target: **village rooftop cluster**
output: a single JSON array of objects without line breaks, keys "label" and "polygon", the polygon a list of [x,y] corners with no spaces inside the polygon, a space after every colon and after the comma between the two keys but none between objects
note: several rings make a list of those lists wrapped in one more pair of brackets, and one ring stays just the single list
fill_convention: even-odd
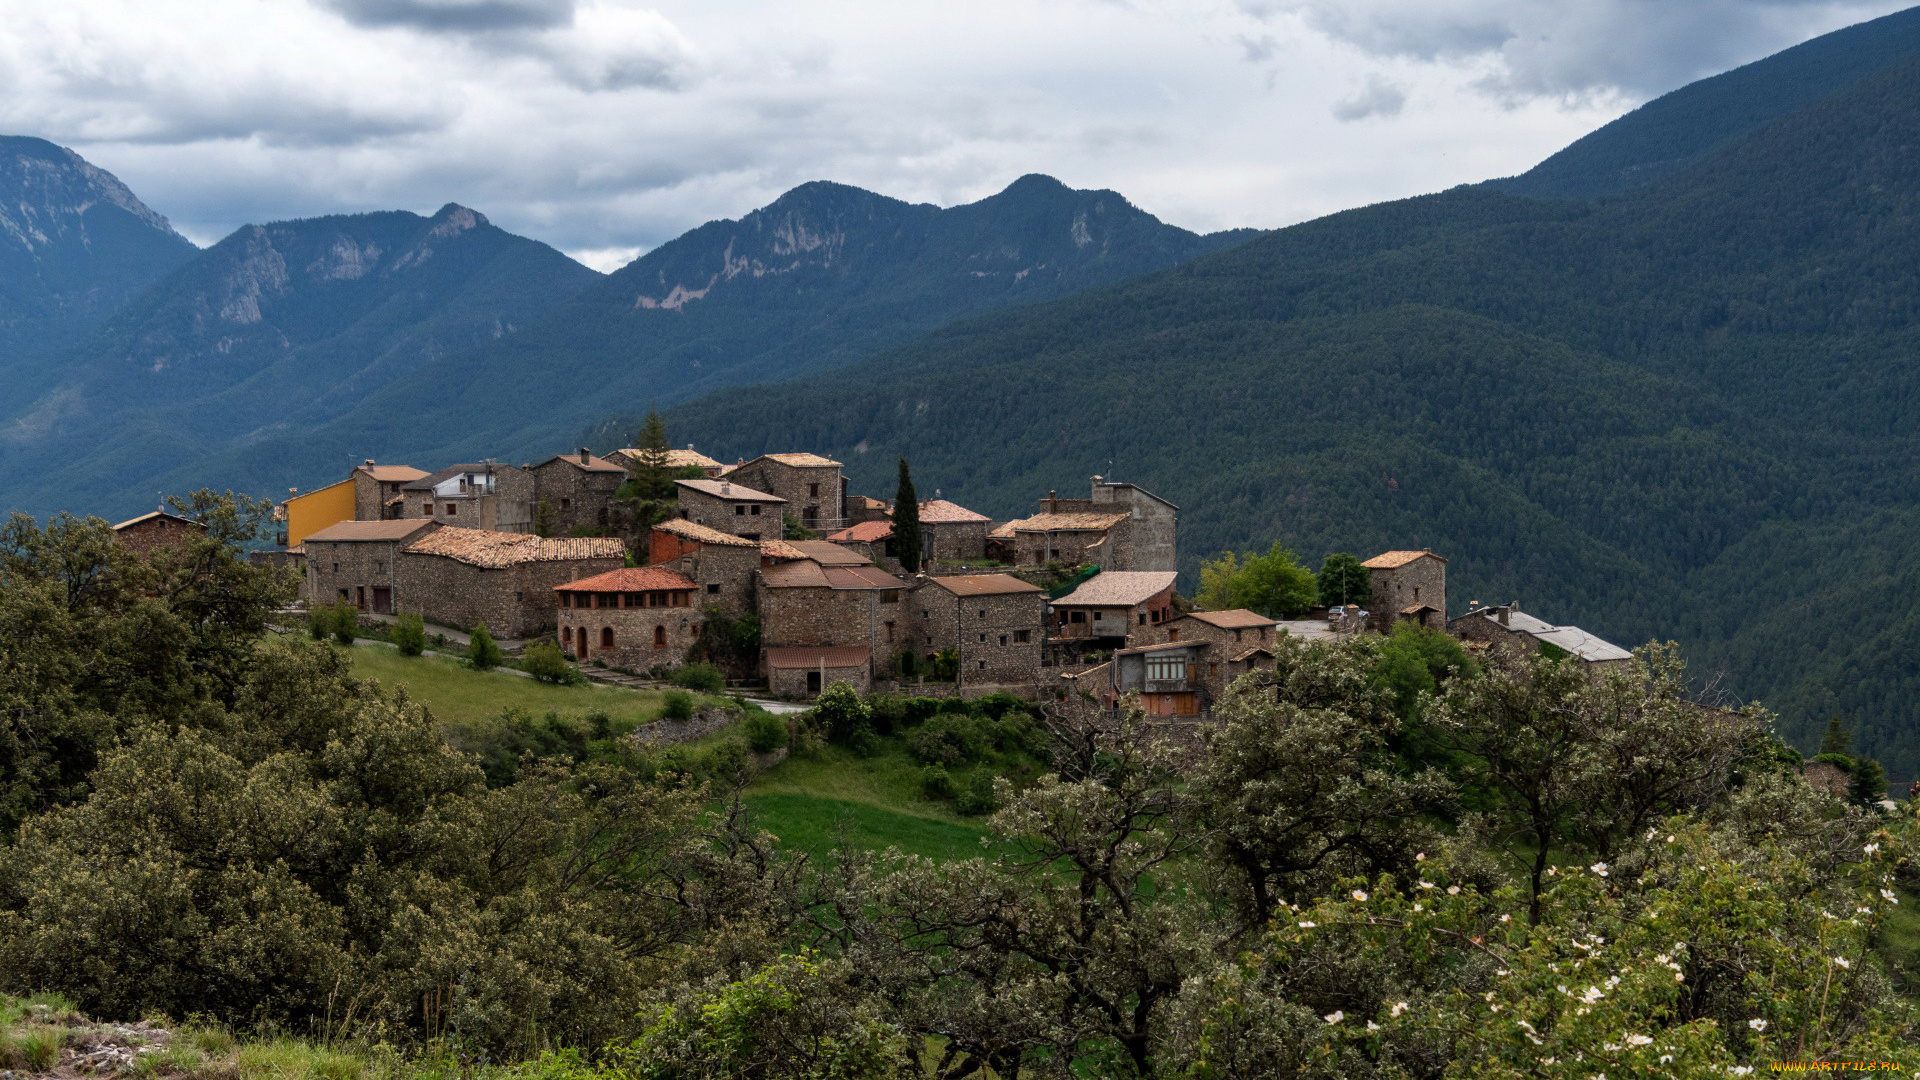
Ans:
[{"label": "village rooftop cluster", "polygon": [[[1000,522],[940,497],[918,503],[922,541],[917,565],[903,566],[889,502],[849,493],[840,462],[812,453],[774,453],[726,466],[687,447],[664,455],[677,477],[671,514],[634,536],[598,535],[619,520],[615,498],[644,452],[631,448],[597,456],[585,449],[529,465],[457,464],[432,472],[368,460],[335,485],[290,496],[279,509],[281,549],[256,556],[301,568],[307,605],[344,604],[369,615],[419,614],[426,622],[463,629],[483,623],[502,639],[551,639],[583,666],[661,675],[700,653],[703,627],[756,625],[757,640],[745,656],[730,656],[729,675],[799,700],[841,680],[864,692],[912,685],[970,697],[1000,691],[1031,695],[1066,681],[1110,703],[1132,692],[1153,715],[1204,716],[1235,677],[1272,665],[1279,635],[1315,639],[1388,630],[1399,621],[1445,630],[1476,647],[1558,651],[1587,664],[1615,663],[1631,654],[1576,628],[1551,625],[1510,605],[1475,608],[1447,622],[1446,558],[1429,551],[1389,551],[1363,562],[1371,581],[1371,611],[1336,608],[1283,622],[1249,610],[1195,611],[1175,593],[1177,506],[1137,485],[1094,475],[1086,498],[1043,497],[1029,517]],[[115,526],[125,543],[161,543],[191,523],[157,512]]]}]

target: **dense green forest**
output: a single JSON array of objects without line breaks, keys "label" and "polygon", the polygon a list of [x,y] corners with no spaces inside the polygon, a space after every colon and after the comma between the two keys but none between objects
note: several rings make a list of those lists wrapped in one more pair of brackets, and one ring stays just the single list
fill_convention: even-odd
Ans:
[{"label": "dense green forest", "polygon": [[[1475,662],[1444,634],[1412,627],[1330,643],[1281,642],[1274,667],[1237,683],[1204,729],[1169,729],[1068,694],[1040,701],[864,698],[843,682],[786,721],[759,714],[694,755],[507,711],[492,749],[464,749],[404,689],[354,676],[346,648],[265,630],[293,582],[240,556],[267,507],[200,492],[176,508],[208,524],[207,534],[136,557],[98,520],[13,518],[0,533],[0,996],[0,1066],[37,1075],[94,1047],[185,1019],[177,1043],[108,1070],[131,1076],[585,1080],[1177,1077],[1445,1078],[1622,1075],[1724,1078],[1773,1060],[1896,1060],[1915,1037],[1914,819],[1876,807],[1876,792],[1818,793],[1758,710],[1711,709],[1694,700],[1678,653],[1657,648],[1605,673],[1542,656]],[[776,751],[829,768],[898,748],[924,763],[922,796],[983,817],[977,845],[919,855],[826,835],[796,846],[773,798],[758,817],[738,792]],[[73,1008],[139,1029],[84,1024]]]},{"label": "dense green forest", "polygon": [[1022,513],[1048,489],[1074,490],[1095,472],[1138,482],[1181,505],[1184,567],[1222,549],[1261,549],[1277,538],[1314,561],[1323,552],[1429,546],[1450,556],[1453,600],[1521,600],[1531,611],[1628,643],[1673,637],[1689,647],[1699,676],[1735,699],[1761,697],[1780,705],[1782,733],[1803,747],[1838,712],[1898,779],[1920,775],[1920,734],[1911,709],[1913,615],[1901,538],[1914,509],[1918,370],[1910,363],[1920,291],[1910,253],[1920,241],[1920,66],[1907,61],[1788,114],[1652,183],[1600,201],[1536,200],[1475,187],[1333,215],[1161,274],[1054,303],[968,322],[840,373],[798,383],[720,393],[671,413],[675,435],[732,455],[800,445],[847,461],[857,490],[881,491],[889,464],[904,454],[926,484],[996,517]]}]

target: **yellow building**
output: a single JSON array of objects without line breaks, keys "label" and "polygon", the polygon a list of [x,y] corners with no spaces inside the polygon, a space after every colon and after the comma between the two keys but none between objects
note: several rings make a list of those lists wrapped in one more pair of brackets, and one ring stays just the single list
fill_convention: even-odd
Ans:
[{"label": "yellow building", "polygon": [[355,485],[350,478],[313,491],[289,497],[284,504],[286,523],[286,543],[288,547],[300,546],[308,535],[343,521],[355,520],[356,514]]}]

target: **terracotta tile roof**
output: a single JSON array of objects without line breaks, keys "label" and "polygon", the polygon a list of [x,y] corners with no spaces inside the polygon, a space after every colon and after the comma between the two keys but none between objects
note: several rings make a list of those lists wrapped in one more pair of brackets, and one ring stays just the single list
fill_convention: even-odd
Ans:
[{"label": "terracotta tile roof", "polygon": [[1439,610],[1431,605],[1422,604],[1408,606],[1401,609],[1399,613],[1405,615],[1415,615],[1424,612],[1433,612]]},{"label": "terracotta tile roof", "polygon": [[1213,643],[1202,641],[1184,641],[1163,643],[1115,650],[1114,656],[1133,655],[1155,652],[1175,650],[1188,650],[1201,651],[1213,648]]},{"label": "terracotta tile roof", "polygon": [[758,546],[759,542],[743,538],[684,519],[675,518],[653,525],[653,530],[665,532],[705,544],[720,546],[747,547]]},{"label": "terracotta tile roof", "polygon": [[1039,587],[1008,574],[986,574],[982,575],[960,575],[928,578],[926,584],[939,587],[957,596],[1000,595],[1044,592]]},{"label": "terracotta tile roof", "polygon": [[769,588],[826,588],[850,590],[906,588],[906,582],[869,565],[849,566],[824,566],[809,558],[767,566],[762,572],[762,580]]},{"label": "terracotta tile roof", "polygon": [[804,552],[795,547],[790,542],[783,540],[766,540],[758,542],[763,558],[782,560],[794,560],[807,558]]},{"label": "terracotta tile roof", "polygon": [[920,519],[923,524],[936,524],[970,522],[988,522],[989,518],[947,500],[937,499],[923,502],[920,507]]},{"label": "terracotta tile roof", "polygon": [[1222,629],[1238,629],[1276,626],[1277,621],[1247,609],[1233,609],[1224,611],[1197,611],[1188,613],[1186,617],[1192,618]]},{"label": "terracotta tile roof", "polygon": [[845,646],[799,646],[768,648],[767,653],[767,666],[776,669],[842,669],[866,667],[870,664],[871,652],[867,647]]},{"label": "terracotta tile roof", "polygon": [[675,481],[678,486],[700,492],[713,497],[738,502],[786,503],[785,499],[724,480],[703,478]]},{"label": "terracotta tile roof", "polygon": [[1366,568],[1391,569],[1401,567],[1424,557],[1433,557],[1445,563],[1445,558],[1428,551],[1406,551],[1402,550],[1383,553],[1361,563]]},{"label": "terracotta tile roof", "polygon": [[1230,662],[1245,662],[1257,655],[1264,655],[1270,658],[1275,655],[1271,650],[1261,646],[1254,646],[1228,658]]},{"label": "terracotta tile roof", "polygon": [[543,538],[536,535],[444,526],[408,546],[407,552],[442,556],[483,568],[504,568],[523,563],[598,558],[624,558],[624,544],[617,538]]},{"label": "terracotta tile roof", "polygon": [[1012,521],[1001,527],[996,534],[1006,530],[1008,535],[1018,532],[1103,531],[1130,517],[1127,513],[1110,514],[1092,513],[1042,513],[1028,518]]},{"label": "terracotta tile roof", "polygon": [[541,462],[539,468],[558,461],[589,472],[607,472],[623,474],[627,472],[625,465],[600,457],[589,454],[585,463],[581,462],[578,452],[569,454],[560,454]]},{"label": "terracotta tile roof", "polygon": [[305,539],[305,543],[320,542],[395,541],[404,540],[424,530],[435,529],[436,522],[425,519],[400,519],[376,521],[343,521],[309,534]]},{"label": "terracotta tile roof", "polygon": [[674,572],[661,567],[629,568],[618,569],[556,586],[554,591],[623,592],[667,591],[690,591],[699,588],[695,583]]},{"label": "terracotta tile roof", "polygon": [[1140,572],[1104,571],[1085,581],[1071,593],[1052,602],[1057,606],[1134,606],[1146,602],[1173,585],[1177,577],[1177,572]]},{"label": "terracotta tile roof", "polygon": [[815,454],[803,453],[776,453],[764,454],[755,460],[769,460],[793,467],[832,467],[841,465],[840,462]]},{"label": "terracotta tile roof", "polygon": [[[719,468],[721,463],[688,447],[683,449],[670,449],[666,451],[666,466],[670,468],[692,467],[711,468]],[[607,456],[608,460],[623,463],[639,459],[643,452],[641,448],[630,447],[609,452]]]},{"label": "terracotta tile roof", "polygon": [[385,482],[408,482],[422,478],[428,475],[425,471],[405,465],[360,465],[355,471],[367,474],[376,481]]},{"label": "terracotta tile roof", "polygon": [[870,566],[870,559],[839,544],[824,540],[807,541],[782,541],[785,545],[800,553],[800,557],[814,560],[825,566]]},{"label": "terracotta tile roof", "polygon": [[156,519],[169,519],[190,526],[204,530],[204,524],[165,511],[155,510],[110,526],[111,530],[116,532],[137,524]]},{"label": "terracotta tile roof", "polygon": [[838,543],[846,543],[850,542],[869,543],[877,542],[892,535],[893,526],[890,521],[878,520],[859,523],[829,535],[827,540]]}]

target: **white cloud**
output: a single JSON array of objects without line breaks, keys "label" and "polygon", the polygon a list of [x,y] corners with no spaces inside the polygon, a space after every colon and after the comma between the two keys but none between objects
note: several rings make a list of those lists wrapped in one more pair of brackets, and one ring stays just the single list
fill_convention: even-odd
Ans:
[{"label": "white cloud", "polygon": [[451,200],[483,210],[495,223],[605,264],[715,218],[738,216],[805,180],[835,179],[910,200],[949,204],[985,196],[1026,172],[1047,172],[1074,186],[1113,188],[1162,218],[1195,229],[1284,224],[1348,207],[1520,171],[1654,92],[1896,5],[1698,0],[1661,6],[1640,0],[1298,0],[978,0],[950,6],[846,0],[94,0],[79,4],[0,0],[0,131],[47,136],[107,167],[195,239],[212,239],[247,221],[402,207],[426,213]]}]

